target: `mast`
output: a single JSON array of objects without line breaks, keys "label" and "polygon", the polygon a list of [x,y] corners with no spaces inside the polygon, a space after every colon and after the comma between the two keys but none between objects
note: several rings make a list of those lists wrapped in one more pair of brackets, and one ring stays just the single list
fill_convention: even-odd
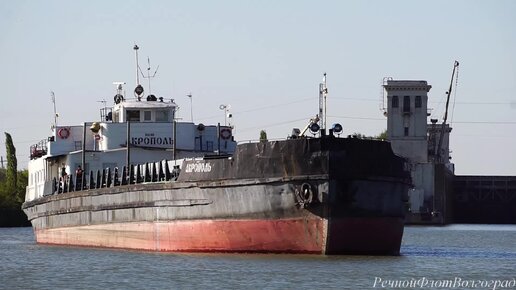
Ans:
[{"label": "mast", "polygon": [[57,119],[58,115],[56,111],[56,106],[55,95],[53,91],[50,92],[51,96],[51,99],[53,104],[54,120],[53,128],[57,128]]},{"label": "mast", "polygon": [[140,83],[139,74],[139,73],[141,70],[139,66],[139,62],[138,53],[139,48],[138,45],[135,44],[133,48],[135,50],[136,70],[136,86],[134,92],[135,96],[138,100],[139,102],[141,99],[141,95],[143,94],[144,90]]},{"label": "mast", "polygon": [[187,95],[187,96],[190,100],[190,104],[191,104],[190,108],[191,110],[190,109],[191,113],[190,111],[191,115],[191,121],[193,124],[193,102],[192,98],[193,96],[191,92],[188,94]]},{"label": "mast", "polygon": [[136,67],[136,84],[137,86],[140,85],[139,74],[139,68],[138,57],[138,53],[139,47],[135,44],[133,48],[135,51]]},{"label": "mast", "polygon": [[319,118],[321,121],[321,130],[323,133],[326,129],[326,123],[327,119],[326,113],[327,115],[326,100],[327,94],[328,92],[326,78],[326,73],[324,73],[322,83],[319,84]]},{"label": "mast", "polygon": [[442,145],[446,127],[446,122],[447,120],[449,103],[451,92],[452,92],[453,80],[455,76],[456,69],[457,69],[459,65],[459,61],[455,61],[454,64],[450,83],[449,90],[445,93],[447,94],[447,98],[445,110],[445,114],[444,116],[440,134],[439,141],[438,145],[435,150],[435,155],[438,161],[441,162],[445,162],[441,159],[441,155],[440,153]]}]

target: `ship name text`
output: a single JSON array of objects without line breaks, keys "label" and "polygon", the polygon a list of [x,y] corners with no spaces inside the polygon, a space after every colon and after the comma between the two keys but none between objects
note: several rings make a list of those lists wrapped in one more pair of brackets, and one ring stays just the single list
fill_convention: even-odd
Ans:
[{"label": "ship name text", "polygon": [[202,173],[211,172],[212,167],[210,163],[208,162],[200,163],[202,162],[198,162],[196,163],[192,163],[186,164],[186,168],[185,169],[186,173]]},{"label": "ship name text", "polygon": [[147,136],[143,137],[132,137],[131,140],[131,144],[136,145],[172,145],[173,141],[172,137],[160,137],[150,136]]}]

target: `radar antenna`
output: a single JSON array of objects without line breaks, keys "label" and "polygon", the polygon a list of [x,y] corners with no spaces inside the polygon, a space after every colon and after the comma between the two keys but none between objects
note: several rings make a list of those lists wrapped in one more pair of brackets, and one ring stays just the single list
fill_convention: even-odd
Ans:
[{"label": "radar antenna", "polygon": [[150,76],[151,67],[150,63],[150,59],[148,56],[147,61],[148,59],[147,76],[144,75],[140,67],[138,67],[143,78],[149,79],[148,80],[149,95],[151,95],[151,78],[154,78],[159,68],[159,64],[151,77],[151,74]]}]

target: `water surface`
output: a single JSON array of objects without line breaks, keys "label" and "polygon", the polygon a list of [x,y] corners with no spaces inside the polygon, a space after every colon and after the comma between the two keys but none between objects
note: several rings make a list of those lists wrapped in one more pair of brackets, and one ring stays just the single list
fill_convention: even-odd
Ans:
[{"label": "water surface", "polygon": [[[444,227],[406,227],[400,256],[392,257],[362,256],[336,256],[237,254],[182,254],[39,245],[35,243],[32,228],[0,228],[0,289],[236,289],[374,289],[374,281],[422,279],[434,280],[459,278],[463,280],[508,280],[516,278],[516,226],[488,225],[453,225]],[[429,284],[422,289],[432,289]],[[376,288],[381,289],[378,282]],[[434,289],[450,289],[440,287]]]}]

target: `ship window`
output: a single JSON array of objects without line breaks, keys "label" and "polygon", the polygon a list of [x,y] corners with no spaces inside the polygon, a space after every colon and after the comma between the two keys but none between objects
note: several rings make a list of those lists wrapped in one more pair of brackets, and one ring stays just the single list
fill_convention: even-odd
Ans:
[{"label": "ship window", "polygon": [[160,110],[156,111],[156,122],[167,122],[169,120],[168,115],[169,115],[167,110]]},{"label": "ship window", "polygon": [[151,118],[151,111],[144,111],[144,121],[149,121],[153,120]]},{"label": "ship window", "polygon": [[140,111],[138,110],[128,110],[126,111],[127,117],[127,121],[134,121],[139,122],[140,120]]},{"label": "ship window", "polygon": [[410,112],[410,96],[404,96],[403,105],[403,112]]},{"label": "ship window", "polygon": [[415,107],[417,108],[421,108],[422,106],[422,101],[421,96],[416,96],[415,99]]},{"label": "ship window", "polygon": [[399,103],[398,96],[393,96],[392,99],[392,108],[397,108],[399,107]]},{"label": "ship window", "polygon": [[214,145],[212,141],[207,141],[206,144],[206,148],[207,146],[206,150],[211,152],[214,151],[213,145]]},{"label": "ship window", "polygon": [[74,144],[75,150],[81,150],[82,148],[82,141],[74,141]]}]

